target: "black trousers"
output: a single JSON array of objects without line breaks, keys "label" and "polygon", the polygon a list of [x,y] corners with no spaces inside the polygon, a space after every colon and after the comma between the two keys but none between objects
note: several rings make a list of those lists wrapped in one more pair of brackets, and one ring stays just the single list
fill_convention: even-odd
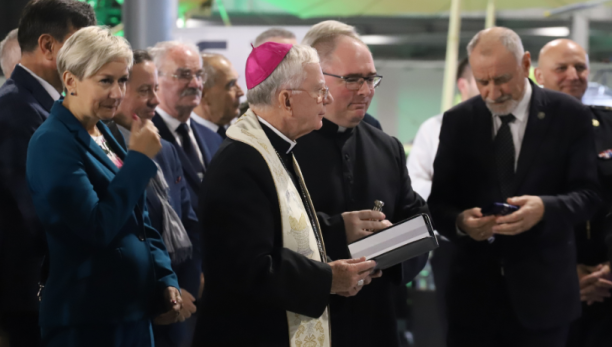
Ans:
[{"label": "black trousers", "polygon": [[436,288],[436,301],[438,312],[440,319],[440,325],[442,330],[446,335],[448,328],[448,321],[446,309],[446,297],[451,265],[453,261],[453,257],[456,251],[456,246],[448,241],[439,240],[439,248],[434,251],[433,256],[430,260],[434,281]]},{"label": "black trousers", "polygon": [[565,347],[569,330],[569,324],[551,329],[534,330],[523,327],[515,314],[504,286],[500,284],[498,299],[488,317],[482,317],[477,321],[453,319],[448,322],[448,328],[447,343],[448,347]]},{"label": "black trousers", "polygon": [[0,325],[7,334],[10,347],[25,347],[40,346],[41,338],[40,328],[38,322],[38,312],[23,311],[25,312],[4,312],[0,313]]}]

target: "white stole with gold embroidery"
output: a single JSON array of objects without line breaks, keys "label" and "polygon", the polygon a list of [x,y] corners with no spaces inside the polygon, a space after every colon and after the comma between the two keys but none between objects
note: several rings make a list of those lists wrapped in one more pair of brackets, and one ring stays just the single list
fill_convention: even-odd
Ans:
[{"label": "white stole with gold embroidery", "polygon": [[[325,261],[325,255],[320,252],[315,235],[306,210],[299,193],[277,154],[270,141],[261,127],[256,115],[249,109],[238,121],[227,130],[226,135],[230,138],[244,143],[251,146],[260,152],[269,167],[275,184],[279,202],[283,233],[283,246],[315,261]],[[287,311],[290,343],[291,347],[330,347],[329,308],[326,308],[321,317],[313,318]],[[296,174],[304,192],[318,232],[320,229],[313,206],[298,165],[294,158],[293,163]],[[324,252],[323,236],[319,234],[319,239]]]}]

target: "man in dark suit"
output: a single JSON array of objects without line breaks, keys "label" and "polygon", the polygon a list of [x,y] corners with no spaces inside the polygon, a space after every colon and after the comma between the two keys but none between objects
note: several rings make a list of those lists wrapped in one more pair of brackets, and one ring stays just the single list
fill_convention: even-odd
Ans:
[{"label": "man in dark suit", "polygon": [[[593,125],[596,149],[591,155],[597,158],[598,172],[604,191],[605,203],[593,218],[576,226],[575,231],[578,264],[577,268],[580,284],[582,307],[582,317],[572,324],[567,347],[592,347],[608,345],[612,342],[612,299],[610,299],[611,277],[604,237],[604,224],[606,216],[610,210],[612,199],[612,158],[605,155],[606,151],[612,149],[612,112],[608,107],[590,106],[593,116]],[[546,44],[540,51],[538,65],[534,72],[538,83],[547,89],[559,91],[581,100],[588,86],[589,66],[587,53],[581,46],[569,39],[556,39]]]},{"label": "man in dark suit", "polygon": [[79,28],[96,24],[95,14],[88,4],[71,0],[39,0],[28,3],[24,9],[19,25],[18,38],[22,53],[21,63],[16,66],[11,77],[0,89],[0,200],[3,206],[0,210],[0,322],[8,333],[11,346],[34,346],[39,344],[40,334],[38,326],[38,302],[37,295],[40,268],[46,249],[45,236],[34,209],[25,176],[27,147],[32,134],[47,118],[54,101],[60,98],[62,83],[56,67],[56,56],[65,41]]},{"label": "man in dark suit", "polygon": [[[172,268],[178,277],[183,303],[181,322],[169,325],[153,325],[156,346],[178,347],[190,344],[192,332],[188,329],[188,322],[182,322],[187,319],[197,310],[194,302],[198,294],[200,285],[201,261],[192,257],[193,253],[199,254],[200,244],[195,242],[198,238],[198,221],[191,204],[190,196],[184,176],[181,162],[178,156],[176,148],[168,141],[161,139],[162,149],[153,159],[157,164],[168,187],[167,192],[167,202],[180,220],[174,220],[164,209],[168,208],[164,201],[164,197],[159,195],[153,184],[149,184],[147,191],[147,202],[151,224],[166,240],[169,233],[176,233],[179,226],[174,223],[180,223],[189,237],[191,252],[185,250],[185,245],[173,245],[176,247],[168,247],[172,261]],[[130,74],[130,78],[126,88],[126,94],[113,120],[116,124],[107,124],[113,133],[113,125],[117,130],[114,135],[120,143],[124,141],[129,142],[132,123],[131,115],[135,114],[142,119],[151,119],[155,114],[155,109],[159,103],[156,91],[158,86],[157,72],[151,56],[146,51],[138,50],[134,52],[134,61]],[[168,230],[166,221],[169,217],[173,222],[174,230]]]},{"label": "man in dark suit", "polygon": [[[570,322],[580,316],[580,300],[576,267],[576,256],[573,226],[591,217],[601,203],[595,158],[591,116],[589,110],[573,98],[563,94],[541,89],[529,80],[530,54],[524,51],[520,38],[511,30],[499,27],[480,31],[468,45],[470,63],[481,96],[470,99],[446,112],[443,119],[429,204],[437,230],[457,245],[450,276],[448,292],[449,346],[564,346]],[[517,206],[519,210],[508,215],[483,215],[481,208],[502,202]]]},{"label": "man in dark suit", "polygon": [[193,113],[193,109],[200,104],[204,80],[206,76],[203,70],[201,57],[195,45],[171,41],[158,43],[150,51],[160,76],[158,96],[160,103],[153,118],[153,122],[159,130],[161,137],[175,145],[179,154],[190,192],[193,208],[197,211],[198,201],[198,191],[208,165],[222,142],[222,138],[214,132],[190,119]]},{"label": "man in dark suit", "polygon": [[[318,51],[326,83],[335,101],[327,107],[322,128],[304,136],[295,150],[295,155],[300,164],[322,227],[323,236],[331,259],[341,259],[350,257],[348,244],[370,234],[372,230],[380,229],[382,221],[396,223],[420,213],[429,213],[425,201],[413,191],[406,167],[406,159],[403,147],[399,141],[366,123],[364,117],[382,77],[377,75],[372,55],[351,26],[334,21],[325,21],[312,27],[303,40]],[[330,309],[333,346],[399,346],[398,309],[402,304],[399,298],[406,295],[406,285],[424,266],[428,258],[425,254],[387,269],[380,279],[376,279],[357,296],[348,298],[335,296],[330,299]],[[379,225],[359,228],[357,233],[352,232],[351,225],[374,222],[370,219],[376,219]],[[385,204],[380,215],[371,210],[375,200],[382,200]]]}]

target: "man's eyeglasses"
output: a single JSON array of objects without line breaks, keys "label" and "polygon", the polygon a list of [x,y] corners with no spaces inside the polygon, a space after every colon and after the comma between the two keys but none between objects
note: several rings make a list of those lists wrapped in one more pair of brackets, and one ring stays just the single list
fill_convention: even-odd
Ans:
[{"label": "man's eyeglasses", "polygon": [[383,76],[377,75],[365,77],[361,76],[341,76],[323,72],[323,74],[329,76],[342,79],[345,82],[347,89],[355,91],[360,90],[364,83],[366,83],[370,90],[377,88],[380,84]]},{"label": "man's eyeglasses", "polygon": [[206,79],[206,74],[203,70],[199,70],[195,72],[190,71],[192,70],[184,69],[179,69],[176,73],[172,74],[168,74],[160,72],[159,74],[169,76],[179,80],[179,81],[187,83],[191,82],[191,80],[195,77],[197,81],[202,81]]},{"label": "man's eyeglasses", "polygon": [[[329,89],[328,87],[324,87],[317,92],[316,100],[318,104],[323,102],[324,100],[328,98],[329,94]],[[310,94],[311,92],[307,90],[303,89],[291,89],[289,90],[296,91],[304,91]]]}]

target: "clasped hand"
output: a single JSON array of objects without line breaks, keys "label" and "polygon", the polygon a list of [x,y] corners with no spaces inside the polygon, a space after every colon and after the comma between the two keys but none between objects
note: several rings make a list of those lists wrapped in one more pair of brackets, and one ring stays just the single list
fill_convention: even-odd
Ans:
[{"label": "clasped hand", "polygon": [[582,264],[578,264],[577,269],[579,280],[581,301],[585,301],[589,306],[595,302],[603,302],[604,299],[611,296],[610,291],[612,288],[612,278],[609,264],[600,264],[596,266],[589,266]]},{"label": "clasped hand", "polygon": [[507,203],[512,205],[519,206],[519,210],[505,216],[483,216],[480,208],[474,208],[464,211],[457,216],[457,225],[461,231],[466,233],[473,239],[477,241],[484,241],[496,234],[513,236],[529,230],[535,225],[542,220],[544,213],[544,205],[542,199],[537,196],[525,196],[507,198]]}]

